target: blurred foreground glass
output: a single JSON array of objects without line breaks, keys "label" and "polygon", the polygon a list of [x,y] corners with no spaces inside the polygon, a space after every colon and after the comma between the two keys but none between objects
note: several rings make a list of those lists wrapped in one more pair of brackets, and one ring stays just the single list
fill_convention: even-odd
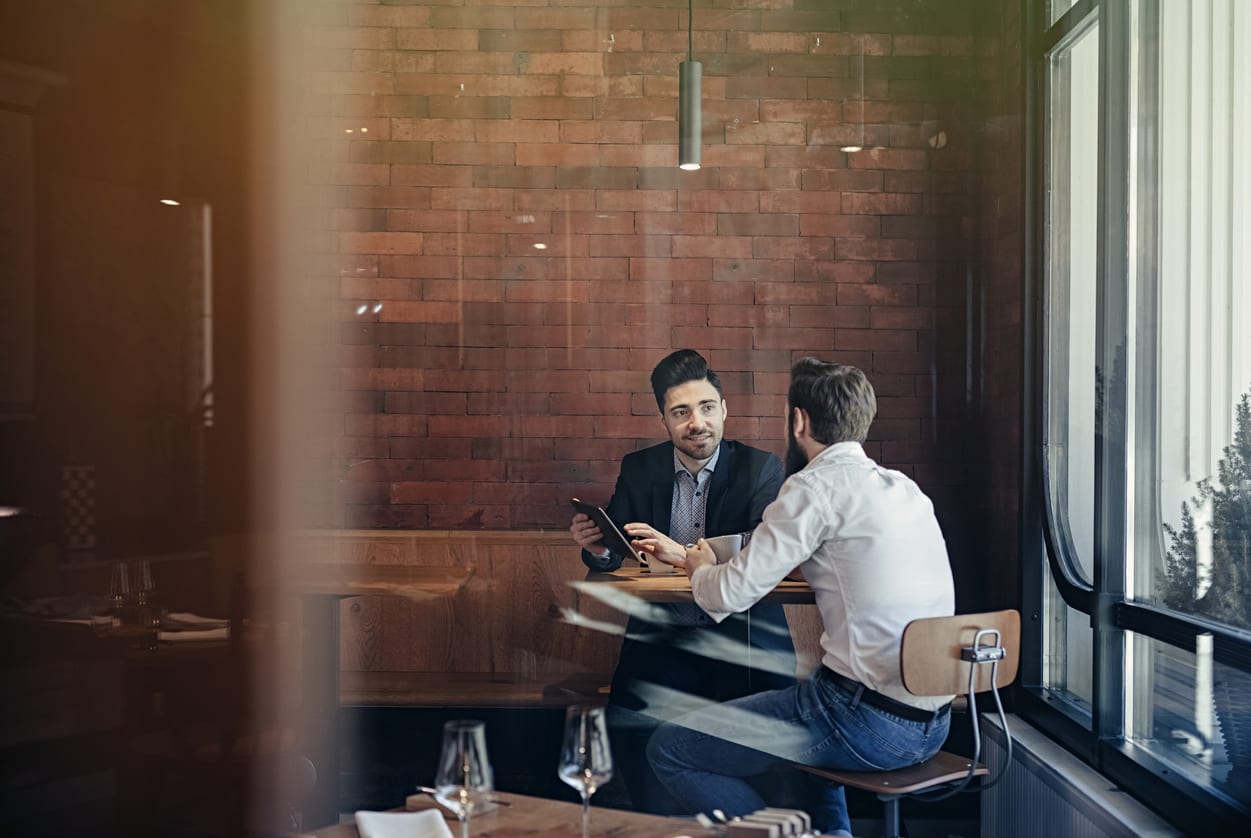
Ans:
[{"label": "blurred foreground glass", "polygon": [[582,834],[584,838],[589,835],[589,812],[590,796],[612,778],[613,764],[606,730],[605,709],[599,706],[581,706],[575,705],[567,709],[558,775],[560,779],[580,792],[583,803]]},{"label": "blurred foreground glass", "polygon": [[469,819],[472,813],[487,804],[489,794],[493,789],[493,775],[487,753],[484,722],[471,720],[453,720],[444,724],[442,749],[435,782],[437,800],[456,814],[459,820],[461,838],[469,838]]}]

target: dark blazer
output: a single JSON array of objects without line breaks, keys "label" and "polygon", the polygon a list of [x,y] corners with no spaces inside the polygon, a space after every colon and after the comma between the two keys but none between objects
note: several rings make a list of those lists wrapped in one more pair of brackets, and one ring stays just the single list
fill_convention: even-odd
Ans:
[{"label": "dark blazer", "polygon": [[[720,447],[720,455],[712,477],[706,511],[705,537],[750,532],[760,523],[765,507],[775,499],[785,477],[782,463],[774,454],[733,441],[722,440]],[[674,488],[674,444],[667,442],[626,455],[623,459],[613,495],[604,510],[619,527],[632,522],[646,523],[667,534],[669,530]],[[582,559],[589,568],[599,571],[611,571],[621,566],[623,557],[614,555],[601,559],[583,550]]]}]

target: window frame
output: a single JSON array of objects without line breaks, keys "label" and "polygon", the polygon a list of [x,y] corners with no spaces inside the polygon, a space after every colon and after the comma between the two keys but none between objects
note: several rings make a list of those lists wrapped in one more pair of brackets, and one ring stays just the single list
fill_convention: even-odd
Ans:
[{"label": "window frame", "polygon": [[[1099,95],[1098,202],[1097,307],[1096,364],[1108,367],[1129,331],[1132,236],[1150,235],[1151,220],[1131,217],[1133,195],[1131,64],[1134,55],[1130,0],[1078,0],[1051,24],[1047,0],[1026,0],[1025,135],[1025,245],[1023,250],[1025,367],[1023,371],[1021,576],[1023,613],[1021,677],[1016,706],[1018,713],[1176,825],[1188,830],[1213,830],[1215,822],[1243,825],[1248,814],[1172,768],[1125,736],[1127,634],[1131,632],[1193,652],[1198,635],[1211,634],[1214,661],[1251,674],[1251,637],[1229,627],[1132,600],[1125,584],[1128,549],[1124,523],[1128,486],[1124,475],[1128,444],[1124,428],[1109,424],[1109,417],[1126,416],[1130,406],[1124,379],[1110,381],[1096,419],[1095,477],[1094,584],[1082,580],[1062,511],[1052,508],[1047,458],[1046,272],[1050,230],[1047,183],[1050,154],[1050,60],[1096,19],[1099,29]],[[1044,562],[1065,605],[1090,616],[1094,639],[1092,662],[1093,703],[1089,716],[1046,688],[1044,651],[1047,586]],[[1158,19],[1157,0],[1141,0],[1142,10]],[[1154,208],[1154,195],[1146,195],[1147,208]]]}]

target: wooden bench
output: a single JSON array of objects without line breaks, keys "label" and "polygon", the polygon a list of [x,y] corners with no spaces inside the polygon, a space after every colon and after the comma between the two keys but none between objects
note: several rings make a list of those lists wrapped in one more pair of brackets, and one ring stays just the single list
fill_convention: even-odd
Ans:
[{"label": "wooden bench", "polygon": [[[340,704],[353,707],[560,707],[580,701],[606,702],[611,674],[616,666],[626,615],[568,584],[587,575],[578,550],[566,532],[466,531],[321,530],[301,532],[295,542],[302,561],[319,562],[472,567],[475,573],[455,597],[412,603],[401,598],[364,596],[343,600],[340,611]],[[813,606],[786,606],[803,672],[818,660],[819,619]]]}]

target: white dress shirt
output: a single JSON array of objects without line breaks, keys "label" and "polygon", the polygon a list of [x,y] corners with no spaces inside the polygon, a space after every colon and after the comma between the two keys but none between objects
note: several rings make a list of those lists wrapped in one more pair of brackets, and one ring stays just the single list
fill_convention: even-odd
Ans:
[{"label": "white dress shirt", "polygon": [[930,501],[904,473],[881,467],[867,456],[859,443],[849,442],[829,446],[785,481],[775,501],[768,506],[747,547],[726,564],[701,567],[690,578],[695,600],[716,621],[751,607],[798,565],[814,591],[824,629],[820,639],[825,666],[889,697],[926,710],[937,709],[952,697],[915,697],[904,689],[898,660],[902,630],[913,619],[954,614],[954,586],[944,540]]}]

